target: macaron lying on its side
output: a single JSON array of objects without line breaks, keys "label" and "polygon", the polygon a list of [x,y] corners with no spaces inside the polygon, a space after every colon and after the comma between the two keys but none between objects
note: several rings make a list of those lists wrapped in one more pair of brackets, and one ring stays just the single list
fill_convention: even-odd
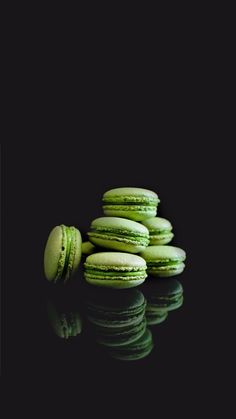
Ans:
[{"label": "macaron lying on its side", "polygon": [[147,247],[149,243],[149,232],[147,228],[143,225],[137,222],[129,220],[124,218],[116,217],[101,217],[96,219],[91,223],[90,230],[88,233],[89,238],[92,243],[98,246],[120,251],[134,253],[139,253]]},{"label": "macaron lying on its side", "polygon": [[153,217],[142,221],[142,224],[148,228],[150,236],[150,245],[162,245],[166,244],[170,242],[174,236],[173,232],[170,230],[172,230],[172,226],[170,222],[167,219],[159,217]]},{"label": "macaron lying on its side", "polygon": [[93,285],[119,289],[130,288],[139,285],[144,282],[145,278],[147,277],[146,270],[146,263],[144,259],[139,256],[127,253],[113,252],[102,252],[93,254],[87,257],[84,265],[85,269],[85,278],[87,282]]},{"label": "macaron lying on its side", "polygon": [[186,255],[185,251],[180,248],[172,246],[164,245],[156,245],[147,247],[144,251],[139,254],[145,259],[147,263],[147,270],[148,274],[155,276],[168,277],[176,275],[182,273],[185,267],[184,260],[186,259]]},{"label": "macaron lying on its side", "polygon": [[55,227],[50,233],[46,245],[44,255],[44,267],[45,275],[48,280],[52,282],[56,282],[61,279],[65,279],[65,282],[75,273],[79,265],[81,258],[81,242],[82,244],[81,235],[79,230],[72,226],[68,227],[64,225],[60,225]]},{"label": "macaron lying on its side", "polygon": [[147,189],[131,187],[123,187],[121,188],[116,188],[108,191],[104,193],[103,198],[103,209],[106,216],[122,217],[137,221],[140,221],[155,216],[157,211],[157,206],[160,201],[156,193]]}]

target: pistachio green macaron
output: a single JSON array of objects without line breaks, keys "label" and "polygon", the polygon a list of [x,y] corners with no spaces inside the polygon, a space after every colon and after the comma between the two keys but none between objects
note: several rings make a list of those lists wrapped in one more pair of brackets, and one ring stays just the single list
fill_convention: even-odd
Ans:
[{"label": "pistachio green macaron", "polygon": [[81,258],[81,235],[78,229],[72,226],[68,227],[64,225],[60,225],[53,228],[49,235],[46,245],[44,253],[44,269],[45,275],[48,281],[55,282],[62,279],[66,281],[75,273],[78,268]]},{"label": "pistachio green macaron", "polygon": [[159,217],[153,217],[142,221],[142,224],[148,228],[150,236],[150,245],[162,245],[166,244],[170,242],[174,236],[173,232],[172,231],[172,226],[170,222],[167,219]]},{"label": "pistachio green macaron", "polygon": [[140,221],[155,216],[157,211],[157,206],[160,201],[157,194],[153,191],[141,188],[131,187],[122,187],[118,188],[112,189],[104,193],[103,198],[103,211],[106,216],[122,217],[137,221]]},{"label": "pistachio green macaron", "polygon": [[146,263],[144,259],[139,256],[127,253],[113,252],[102,252],[93,254],[87,257],[84,265],[85,271],[84,275],[87,282],[93,285],[118,289],[131,288],[139,285],[144,282],[145,278],[147,277],[146,270]]},{"label": "pistachio green macaron", "polygon": [[149,243],[149,232],[147,228],[143,225],[137,222],[129,220],[124,218],[116,217],[101,217],[92,221],[88,235],[90,240],[94,245],[109,249],[126,252],[135,253],[139,253],[147,247]]},{"label": "pistachio green macaron", "polygon": [[148,274],[155,276],[168,277],[172,276],[177,275],[183,272],[185,266],[184,262],[186,258],[186,254],[184,250],[180,248],[172,246],[166,245],[157,245],[153,246],[149,246],[142,252],[139,254],[147,261],[147,270]]},{"label": "pistachio green macaron", "polygon": [[83,255],[87,255],[87,256],[96,252],[97,250],[96,251],[96,246],[94,246],[90,241],[86,241],[82,243],[82,253]]}]

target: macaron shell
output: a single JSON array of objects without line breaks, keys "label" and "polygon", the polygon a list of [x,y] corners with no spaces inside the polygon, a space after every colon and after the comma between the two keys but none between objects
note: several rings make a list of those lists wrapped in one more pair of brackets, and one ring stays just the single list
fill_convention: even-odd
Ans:
[{"label": "macaron shell", "polygon": [[149,201],[151,200],[155,200],[155,202],[158,198],[158,197],[156,193],[150,190],[142,188],[130,187],[121,187],[119,188],[115,188],[108,191],[104,193],[103,198],[103,200],[108,200],[118,198],[119,200],[125,198],[125,202],[126,201],[130,199],[134,200],[135,198],[139,200],[140,199],[144,199],[142,200],[148,199]]},{"label": "macaron shell", "polygon": [[169,232],[169,233],[154,235],[150,235],[150,242],[149,244],[150,246],[155,245],[163,245],[168,243],[173,239],[174,235],[172,232]]},{"label": "macaron shell", "polygon": [[92,285],[98,286],[111,288],[118,289],[126,289],[130,288],[135,287],[141,284],[145,281],[146,275],[144,275],[138,279],[126,281],[125,280],[121,280],[115,279],[117,280],[108,279],[110,280],[101,279],[97,279],[86,277],[86,272],[85,275],[86,281]]},{"label": "macaron shell", "polygon": [[108,230],[109,231],[113,231],[113,229],[123,231],[128,234],[131,232],[132,233],[140,233],[145,235],[149,235],[149,232],[147,228],[143,225],[139,223],[126,219],[118,217],[101,217],[92,221],[91,225],[91,229],[94,229],[98,231],[100,230],[104,232],[104,231]]},{"label": "macaron shell", "polygon": [[172,246],[149,246],[139,255],[142,257],[148,262],[149,261],[157,262],[158,261],[165,261],[169,260],[169,261],[173,260],[180,261],[184,261],[186,258],[186,254],[184,250],[180,248]]},{"label": "macaron shell", "polygon": [[96,252],[96,247],[89,241],[87,241],[82,243],[81,250],[83,255],[88,255],[92,254]]},{"label": "macaron shell", "polygon": [[164,230],[172,230],[172,226],[170,222],[166,219],[161,217],[153,217],[144,221],[142,224],[147,227],[150,232],[160,231],[158,232],[160,232]]},{"label": "macaron shell", "polygon": [[94,265],[95,267],[99,267],[99,269],[103,268],[108,270],[112,267],[113,269],[124,270],[124,271],[129,270],[134,270],[142,268],[145,269],[147,264],[143,258],[139,256],[126,253],[114,252],[101,252],[97,253],[88,256],[86,260],[86,264]]},{"label": "macaron shell", "polygon": [[134,240],[132,244],[132,241],[127,239],[121,239],[118,237],[113,240],[112,239],[108,239],[101,237],[102,238],[90,236],[90,238],[91,242],[100,247],[104,247],[104,248],[116,250],[126,252],[134,253],[138,253],[145,249],[146,247],[147,246],[136,245]]},{"label": "macaron shell", "polygon": [[148,206],[142,205],[144,206],[132,205],[103,205],[103,210],[105,215],[113,217],[122,217],[127,218],[134,221],[142,221],[148,218],[156,216],[157,210],[156,206]]},{"label": "macaron shell", "polygon": [[63,230],[61,226],[56,226],[50,233],[46,245],[44,255],[44,269],[46,278],[50,281],[55,280],[58,275],[58,271],[62,272],[66,256],[66,244],[65,242],[66,238],[64,234],[63,235]]},{"label": "macaron shell", "polygon": [[147,270],[148,274],[153,275],[151,276],[165,277],[169,277],[177,275],[182,273],[185,267],[185,265],[182,261],[181,263],[177,263],[176,265],[172,265],[153,267],[148,267]]}]

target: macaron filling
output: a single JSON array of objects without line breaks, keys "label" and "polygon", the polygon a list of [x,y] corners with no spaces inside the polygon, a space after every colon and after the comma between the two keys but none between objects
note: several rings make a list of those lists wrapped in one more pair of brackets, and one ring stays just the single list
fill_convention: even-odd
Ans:
[{"label": "macaron filling", "polygon": [[175,266],[184,262],[181,260],[162,260],[160,261],[147,261],[147,266],[148,268],[157,267],[174,266]]},{"label": "macaron filling", "polygon": [[66,276],[68,264],[69,264],[69,259],[71,248],[72,237],[72,233],[70,227],[65,227],[66,241],[66,255],[65,259],[63,272],[62,275],[63,277]]},{"label": "macaron filling", "polygon": [[148,246],[149,242],[149,235],[144,233],[137,232],[119,229],[111,228],[93,228],[92,227],[91,232],[88,233],[89,237],[93,238],[93,237],[101,239],[113,240],[121,242],[123,242],[136,245]]},{"label": "macaron filling", "polygon": [[171,232],[170,228],[169,230],[165,229],[167,230],[149,230],[150,237],[151,236],[158,236],[165,235],[171,233]]},{"label": "macaron filling", "polygon": [[138,271],[120,271],[120,272],[112,270],[109,271],[105,270],[106,271],[95,269],[91,269],[87,267],[86,266],[85,277],[87,278],[105,280],[127,280],[127,281],[139,279],[144,278],[146,278],[146,271],[145,269],[141,269]]},{"label": "macaron filling", "polygon": [[153,197],[137,196],[131,195],[133,196],[116,196],[108,197],[104,196],[102,200],[106,204],[111,204],[120,205],[124,204],[131,205],[140,205],[140,203],[143,205],[155,206],[160,202],[158,198]]},{"label": "macaron filling", "polygon": [[158,205],[142,204],[143,205],[131,203],[126,205],[122,204],[118,205],[119,204],[111,205],[112,204],[108,205],[108,204],[103,205],[103,209],[106,210],[128,211],[145,211],[143,212],[153,211],[153,213],[156,209],[156,206]]},{"label": "macaron filling", "polygon": [[69,227],[62,225],[61,226],[63,235],[62,242],[61,254],[59,259],[57,275],[56,276],[55,281],[62,278],[65,278],[65,281],[69,279],[73,266],[76,248],[75,244],[76,242],[76,232],[74,227]]}]

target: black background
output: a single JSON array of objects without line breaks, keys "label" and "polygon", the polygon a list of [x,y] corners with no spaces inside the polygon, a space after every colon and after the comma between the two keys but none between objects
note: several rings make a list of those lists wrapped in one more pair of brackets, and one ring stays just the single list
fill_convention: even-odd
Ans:
[{"label": "black background", "polygon": [[[5,316],[2,373],[6,380],[10,382],[16,378],[28,383],[36,382],[47,386],[56,381],[61,391],[71,386],[79,391],[82,397],[83,393],[97,391],[102,396],[104,387],[111,396],[122,390],[123,397],[135,397],[135,389],[145,400],[154,402],[165,393],[174,404],[182,393],[186,399],[198,400],[199,390],[197,383],[201,382],[201,402],[205,401],[207,384],[210,378],[212,359],[206,342],[209,332],[204,305],[208,296],[207,285],[209,274],[206,269],[203,278],[204,248],[202,241],[202,223],[208,212],[207,200],[212,177],[209,167],[209,153],[203,151],[203,144],[189,141],[189,131],[177,136],[172,132],[157,134],[150,137],[139,134],[131,135],[125,133],[119,138],[112,134],[104,139],[94,133],[92,138],[80,134],[74,144],[58,133],[58,142],[50,143],[49,138],[43,143],[18,144],[4,149],[3,159],[6,170],[4,178],[4,220],[3,230],[6,236],[5,274],[3,283]],[[52,227],[61,223],[77,226],[83,235],[88,230],[91,220],[102,215],[101,198],[104,191],[120,186],[131,186],[142,187],[156,191],[162,201],[157,214],[171,220],[175,234],[173,244],[185,249],[187,254],[186,269],[178,278],[183,285],[185,298],[183,307],[171,313],[166,321],[154,331],[154,349],[150,356],[141,361],[126,363],[111,361],[84,344],[81,338],[65,342],[54,336],[48,324],[45,312],[45,304],[49,297],[53,299],[58,291],[45,280],[43,272],[43,255],[45,243]],[[65,293],[72,294],[74,301],[79,290],[76,281],[84,280],[80,271]]]}]

